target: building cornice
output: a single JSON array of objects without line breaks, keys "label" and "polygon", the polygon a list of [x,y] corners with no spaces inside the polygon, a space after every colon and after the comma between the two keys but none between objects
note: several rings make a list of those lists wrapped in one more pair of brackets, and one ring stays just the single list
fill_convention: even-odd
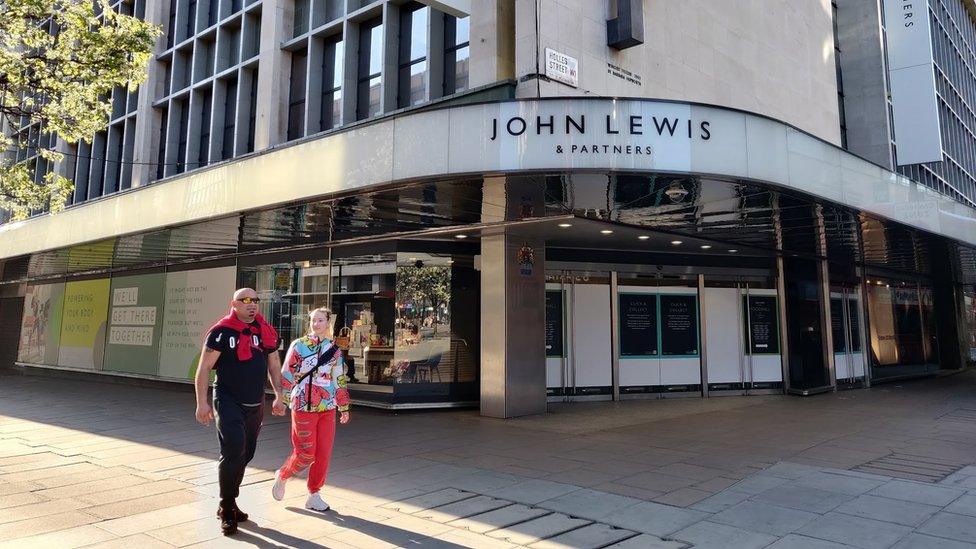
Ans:
[{"label": "building cornice", "polygon": [[0,258],[7,258],[278,206],[368,190],[392,183],[509,173],[564,173],[574,171],[606,171],[687,173],[750,181],[805,194],[976,246],[976,210],[780,121],[733,109],[671,101],[617,98],[546,98],[469,104],[402,113],[287,146],[81,205],[56,214],[0,226]]}]

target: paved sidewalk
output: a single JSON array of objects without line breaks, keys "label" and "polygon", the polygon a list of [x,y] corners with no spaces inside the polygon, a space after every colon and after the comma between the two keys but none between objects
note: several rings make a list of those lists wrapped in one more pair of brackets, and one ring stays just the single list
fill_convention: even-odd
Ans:
[{"label": "paved sidewalk", "polygon": [[36,377],[0,376],[0,547],[169,547],[173,546],[376,547],[633,547],[864,547],[976,547],[976,372],[961,375],[807,398],[767,396],[554,405],[548,415],[505,421],[482,418],[473,411],[390,413],[357,408],[350,425],[340,427],[326,497],[334,509],[324,515],[303,510],[304,484],[299,478],[289,483],[285,502],[272,501],[269,490],[274,470],[289,451],[286,420],[268,416],[239,503],[253,517],[233,539],[220,536],[216,518],[216,435],[192,421],[193,399],[189,392]]}]

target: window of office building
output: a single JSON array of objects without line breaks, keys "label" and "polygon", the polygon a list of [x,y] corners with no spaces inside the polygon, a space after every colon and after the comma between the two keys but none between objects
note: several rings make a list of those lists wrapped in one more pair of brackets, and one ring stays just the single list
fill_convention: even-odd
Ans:
[{"label": "window of office building", "polygon": [[306,97],[306,70],[308,58],[308,49],[303,49],[292,53],[291,58],[291,72],[289,98],[288,113],[287,139],[292,140],[304,136],[304,121]]},{"label": "window of office building", "polygon": [[428,67],[427,59],[428,43],[428,30],[429,8],[418,4],[409,4],[401,11],[398,80],[398,107],[406,107],[423,103],[426,99],[426,86]]},{"label": "window of office building", "polygon": [[375,116],[381,112],[381,81],[383,34],[383,25],[381,19],[378,18],[362,24],[360,28],[359,47],[357,106],[357,121]]},{"label": "window of office building", "polygon": [[221,140],[221,159],[227,159],[233,157],[234,147],[234,143],[237,109],[237,79],[235,75],[223,82],[224,95],[223,116],[223,124]]},{"label": "window of office building", "polygon": [[445,53],[444,68],[443,95],[449,95],[468,88],[469,62],[470,53],[469,51],[470,21],[468,17],[458,18],[451,16],[444,16],[444,23],[445,27],[444,32]]},{"label": "window of office building", "polygon": [[322,93],[320,109],[320,126],[321,130],[331,129],[341,124],[342,91],[344,44],[341,38],[325,42],[321,71],[322,79]]}]

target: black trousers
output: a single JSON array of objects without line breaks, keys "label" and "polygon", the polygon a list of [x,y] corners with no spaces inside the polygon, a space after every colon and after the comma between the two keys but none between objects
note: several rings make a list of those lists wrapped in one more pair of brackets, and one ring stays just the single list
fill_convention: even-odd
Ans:
[{"label": "black trousers", "polygon": [[220,458],[218,464],[218,475],[221,506],[231,505],[239,494],[239,490],[247,465],[253,458],[263,418],[263,404],[258,406],[244,406],[232,399],[215,399],[214,404],[217,431],[220,448]]}]

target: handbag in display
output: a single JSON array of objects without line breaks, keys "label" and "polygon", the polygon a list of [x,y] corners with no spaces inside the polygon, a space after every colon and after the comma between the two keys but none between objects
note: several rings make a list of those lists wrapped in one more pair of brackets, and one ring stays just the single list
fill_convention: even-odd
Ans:
[{"label": "handbag in display", "polygon": [[347,326],[343,326],[339,331],[334,340],[334,344],[342,350],[347,350],[350,348],[351,338],[351,334],[352,330]]}]

